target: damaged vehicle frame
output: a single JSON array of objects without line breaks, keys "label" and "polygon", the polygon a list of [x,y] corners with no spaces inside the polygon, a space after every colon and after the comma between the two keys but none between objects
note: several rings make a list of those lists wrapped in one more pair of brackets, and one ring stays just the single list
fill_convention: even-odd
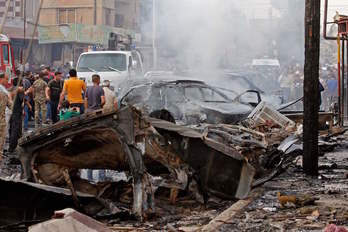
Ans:
[{"label": "damaged vehicle frame", "polygon": [[[131,177],[129,182],[132,208],[131,212],[142,221],[155,212],[155,192],[158,187],[170,188],[170,199],[174,203],[179,190],[188,190],[191,183],[195,183],[203,194],[213,194],[222,198],[239,199],[247,197],[251,187],[255,170],[240,153],[231,146],[224,144],[221,139],[210,135],[208,131],[200,132],[162,120],[145,117],[133,107],[128,106],[116,111],[103,112],[98,111],[80,116],[37,131],[21,140],[18,149],[22,167],[22,177],[26,180],[42,184],[66,188],[70,189],[76,207],[86,211],[80,203],[76,192],[92,194],[107,208],[117,202],[115,195],[120,194],[124,186],[118,183],[100,183],[96,184],[80,178],[79,169],[108,169],[127,172]],[[114,194],[106,194],[110,190]]]},{"label": "damaged vehicle frame", "polygon": [[233,100],[228,97],[218,89],[201,81],[182,79],[174,80],[147,80],[144,84],[133,86],[121,99],[121,105],[131,105],[136,107],[146,114],[151,116],[169,121],[182,125],[197,125],[201,123],[219,124],[217,123],[235,124],[247,118],[253,108],[248,104],[241,103]]}]

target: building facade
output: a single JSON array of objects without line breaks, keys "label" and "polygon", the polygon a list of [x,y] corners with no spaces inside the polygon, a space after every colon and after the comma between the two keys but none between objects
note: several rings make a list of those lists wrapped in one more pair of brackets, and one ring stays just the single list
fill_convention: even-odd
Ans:
[{"label": "building facade", "polygon": [[[41,50],[38,44],[38,40],[37,33],[33,34],[35,17],[36,17],[39,6],[39,0],[10,0],[9,9],[7,14],[6,21],[2,33],[10,38],[14,53],[16,63],[23,62],[24,57],[28,47],[29,41],[33,35],[33,47],[36,52],[34,54],[39,54],[45,50],[43,45]],[[6,9],[7,0],[0,0],[0,16],[1,20],[3,19]],[[36,62],[35,57],[31,57],[31,62]]]},{"label": "building facade", "polygon": [[41,11],[38,30],[39,34],[39,44],[51,44],[51,62],[57,65],[72,61],[76,62],[80,54],[91,49],[115,49],[120,47],[110,46],[110,41],[123,42],[127,40],[127,42],[139,39],[139,0],[45,0]]},{"label": "building facade", "polygon": [[[29,62],[39,64],[61,65],[71,61],[75,62],[81,53],[86,51],[92,48],[107,49],[113,44],[109,41],[120,42],[138,41],[141,39],[140,34],[139,20],[140,8],[140,0],[44,0],[41,10],[37,31],[33,36],[36,17],[40,6],[40,0],[11,0],[3,33],[8,36],[13,44],[15,56],[17,62],[22,62],[24,55],[27,51],[29,42],[33,37],[33,48],[30,54]],[[7,0],[0,0],[0,19],[6,11],[6,4]],[[113,49],[122,48],[122,43],[110,47]]]}]

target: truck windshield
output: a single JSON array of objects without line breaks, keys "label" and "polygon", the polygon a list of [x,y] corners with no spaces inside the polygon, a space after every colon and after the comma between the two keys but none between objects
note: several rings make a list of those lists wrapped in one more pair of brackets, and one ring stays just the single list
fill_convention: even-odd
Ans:
[{"label": "truck windshield", "polygon": [[127,59],[125,54],[107,53],[103,53],[105,54],[86,54],[81,56],[77,67],[77,71],[80,72],[105,72],[126,71],[127,69]]}]

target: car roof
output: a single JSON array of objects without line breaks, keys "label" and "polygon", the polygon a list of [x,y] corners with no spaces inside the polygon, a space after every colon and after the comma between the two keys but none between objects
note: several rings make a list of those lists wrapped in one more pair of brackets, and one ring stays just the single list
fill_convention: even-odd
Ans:
[{"label": "car roof", "polygon": [[[145,79],[138,79],[134,82],[137,83],[142,83],[139,85],[160,85],[179,84],[189,84],[206,85],[208,86],[205,82],[197,80],[183,79],[173,79],[167,78],[169,79],[162,78],[164,79],[154,78],[149,78]],[[136,87],[135,85],[134,87]]]},{"label": "car roof", "polygon": [[214,87],[209,85],[202,81],[194,80],[182,79],[184,80],[155,80],[143,79],[139,79],[133,83],[135,84],[129,88],[126,95],[130,92],[134,90],[139,88],[148,86],[149,87],[157,87],[169,85],[177,85],[181,84],[190,85],[196,85],[205,86],[213,88],[216,88]]}]

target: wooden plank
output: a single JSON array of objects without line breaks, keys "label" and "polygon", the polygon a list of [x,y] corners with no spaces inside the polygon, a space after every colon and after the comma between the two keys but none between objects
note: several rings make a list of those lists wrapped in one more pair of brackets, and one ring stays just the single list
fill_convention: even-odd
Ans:
[{"label": "wooden plank", "polygon": [[264,190],[263,188],[257,188],[250,192],[250,193],[248,198],[243,200],[239,200],[226,210],[220,214],[211,221],[200,230],[202,231],[215,231],[226,222],[230,221],[234,216],[245,208],[252,202],[262,194]]}]

